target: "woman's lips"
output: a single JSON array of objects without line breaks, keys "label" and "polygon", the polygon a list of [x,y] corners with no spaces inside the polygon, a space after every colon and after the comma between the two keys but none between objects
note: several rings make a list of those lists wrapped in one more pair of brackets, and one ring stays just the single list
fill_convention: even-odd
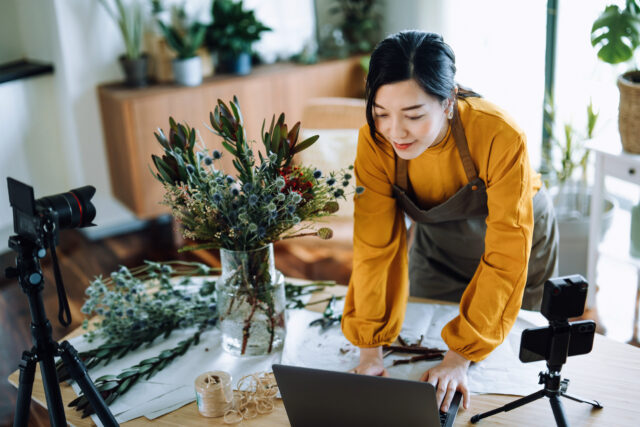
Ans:
[{"label": "woman's lips", "polygon": [[394,141],[393,144],[397,150],[405,150],[409,148],[413,143],[414,142],[406,143],[398,143]]}]

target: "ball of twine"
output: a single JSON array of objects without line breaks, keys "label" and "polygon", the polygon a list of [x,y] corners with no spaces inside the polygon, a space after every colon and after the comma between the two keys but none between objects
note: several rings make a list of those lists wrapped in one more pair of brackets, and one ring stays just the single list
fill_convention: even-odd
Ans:
[{"label": "ball of twine", "polygon": [[197,377],[195,381],[196,399],[199,412],[206,417],[222,417],[233,405],[233,394],[231,386],[231,375],[222,371],[206,372]]},{"label": "ball of twine", "polygon": [[237,390],[234,391],[233,408],[227,410],[224,415],[224,421],[228,424],[235,424],[247,419],[255,418],[257,415],[267,414],[272,412],[275,405],[274,401],[275,397],[278,393],[278,389],[274,374],[271,372],[261,372],[247,375],[239,379],[237,385]]}]

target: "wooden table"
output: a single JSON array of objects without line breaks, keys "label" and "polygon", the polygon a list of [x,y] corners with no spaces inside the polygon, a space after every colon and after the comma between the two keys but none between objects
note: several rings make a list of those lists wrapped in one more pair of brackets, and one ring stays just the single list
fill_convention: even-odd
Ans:
[{"label": "wooden table", "polygon": [[[640,417],[640,349],[629,345],[617,342],[600,335],[596,335],[593,351],[589,354],[570,358],[562,371],[563,377],[571,379],[567,393],[583,398],[599,400],[604,406],[602,410],[592,410],[590,405],[578,403],[567,399],[561,399],[567,418],[571,426],[636,426]],[[507,413],[501,413],[480,421],[477,426],[556,426],[548,399],[544,398]],[[122,424],[128,426],[199,426],[203,425],[227,426],[221,418],[205,418],[199,415],[195,402],[151,421],[143,417]],[[492,409],[517,399],[516,396],[488,395],[475,395],[471,397],[471,407],[468,411],[460,410],[455,425],[470,425],[469,419],[472,415]],[[278,399],[274,413],[241,423],[242,427],[257,427],[288,426],[289,424],[282,401]],[[46,408],[46,403],[39,369],[37,371],[33,391],[33,399]],[[73,426],[95,426],[91,419],[81,419],[71,408],[65,408],[67,420]],[[63,400],[65,404],[77,397],[69,385],[63,384],[61,388]],[[17,387],[19,375],[18,370],[9,377],[10,383]],[[81,334],[83,329],[79,328],[68,335],[65,339]],[[341,287],[335,290],[335,294],[344,294],[346,287]],[[428,300],[411,298],[411,300],[421,302],[434,302]],[[327,295],[317,294],[314,299],[323,298]],[[531,383],[536,383],[538,378],[531,378]]]}]

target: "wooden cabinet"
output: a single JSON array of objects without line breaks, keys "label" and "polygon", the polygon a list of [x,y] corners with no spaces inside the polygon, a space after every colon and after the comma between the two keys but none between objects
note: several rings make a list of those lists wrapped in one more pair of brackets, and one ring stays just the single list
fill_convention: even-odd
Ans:
[{"label": "wooden cabinet", "polygon": [[[222,149],[219,139],[204,126],[209,124],[209,113],[214,107],[218,98],[228,102],[236,94],[242,108],[248,139],[260,144],[260,132],[263,120],[270,122],[272,115],[284,112],[290,126],[302,119],[304,105],[308,100],[318,97],[361,97],[364,89],[364,74],[359,64],[359,57],[330,61],[312,65],[276,64],[253,68],[252,75],[242,76],[219,75],[206,79],[200,87],[184,87],[172,85],[159,85],[141,89],[130,89],[118,84],[105,84],[98,88],[99,99],[113,195],[128,207],[140,218],[151,218],[169,212],[169,207],[160,204],[165,191],[150,171],[152,153],[160,155],[162,151],[153,134],[156,129],[161,128],[167,132],[169,117],[198,129],[201,140],[209,149]],[[226,171],[233,172],[229,155],[223,163]]]}]

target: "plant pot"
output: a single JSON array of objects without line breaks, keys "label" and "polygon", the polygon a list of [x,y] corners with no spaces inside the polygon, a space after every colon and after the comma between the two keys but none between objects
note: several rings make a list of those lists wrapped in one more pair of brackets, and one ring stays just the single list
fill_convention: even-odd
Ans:
[{"label": "plant pot", "polygon": [[230,73],[238,75],[248,75],[251,71],[251,56],[248,52],[244,52],[237,55],[225,55],[220,59],[220,63],[221,67],[224,72]]},{"label": "plant pot", "polygon": [[620,93],[619,116],[619,128],[622,145],[625,151],[632,153],[640,153],[640,71],[636,70],[625,73],[618,77],[617,83]]},{"label": "plant pot", "polygon": [[147,86],[148,82],[147,80],[148,58],[146,54],[145,54],[138,58],[132,59],[122,56],[119,59],[120,63],[125,75],[125,85],[132,87],[142,87]]},{"label": "plant pot", "polygon": [[220,329],[222,333],[222,344],[225,351],[237,356],[269,354],[282,348],[285,335],[285,295],[283,275],[274,268],[273,244],[270,244],[260,249],[245,251],[220,250],[222,273],[216,284],[216,292]]},{"label": "plant pot", "polygon": [[203,76],[202,73],[202,69],[201,58],[197,56],[186,59],[174,59],[172,62],[172,66],[175,82],[178,84],[186,86],[197,86],[201,84]]},{"label": "plant pot", "polygon": [[[591,195],[590,189],[572,187],[563,189],[553,188],[552,194],[559,233],[559,275],[580,274],[587,277],[587,268]],[[603,215],[600,240],[611,225],[616,204],[614,199],[605,195],[603,210]]]}]

